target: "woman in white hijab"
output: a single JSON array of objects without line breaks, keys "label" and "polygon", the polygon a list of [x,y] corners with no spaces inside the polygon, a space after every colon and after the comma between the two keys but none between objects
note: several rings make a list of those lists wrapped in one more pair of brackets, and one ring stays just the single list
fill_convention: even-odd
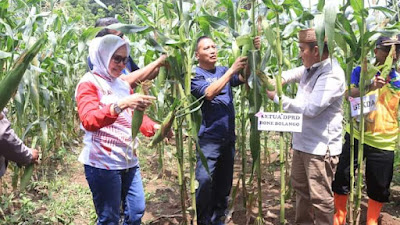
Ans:
[{"label": "woman in white hijab", "polygon": [[93,64],[93,70],[84,75],[77,86],[75,95],[82,128],[85,132],[83,143],[84,147],[78,159],[84,164],[86,178],[91,190],[99,224],[118,224],[120,216],[120,209],[121,203],[124,211],[124,224],[140,224],[145,208],[144,194],[139,165],[133,146],[137,146],[137,140],[132,140],[131,131],[131,121],[133,110],[145,110],[156,97],[151,96],[135,94],[128,83],[119,78],[128,58],[130,50],[129,45],[122,39],[115,35],[106,35],[106,36],[94,39],[89,48],[89,54]]}]

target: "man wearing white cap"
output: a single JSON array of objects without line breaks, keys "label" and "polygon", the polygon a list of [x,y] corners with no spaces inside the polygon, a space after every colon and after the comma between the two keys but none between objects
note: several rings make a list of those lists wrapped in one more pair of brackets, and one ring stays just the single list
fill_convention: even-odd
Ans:
[{"label": "man wearing white cap", "polygon": [[[345,77],[344,72],[336,60],[330,58],[326,43],[321,57],[314,29],[308,29],[299,31],[299,40],[300,56],[303,62],[303,66],[282,73],[283,83],[298,82],[299,84],[295,99],[282,95],[283,110],[287,112],[303,114],[303,127],[301,133],[293,133],[293,157],[291,175],[291,181],[296,194],[296,210],[295,223],[304,225],[308,224],[323,225],[333,224],[334,205],[331,184],[338,161],[338,156],[341,152],[342,138],[342,103],[345,90]],[[268,97],[276,103],[280,102],[275,91],[267,91]]]}]

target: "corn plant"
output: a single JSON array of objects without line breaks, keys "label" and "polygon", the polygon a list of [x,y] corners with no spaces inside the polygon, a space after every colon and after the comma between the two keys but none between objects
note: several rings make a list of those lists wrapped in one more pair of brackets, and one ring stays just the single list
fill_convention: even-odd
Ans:
[{"label": "corn plant", "polygon": [[[371,65],[367,65],[367,54],[373,46],[371,45],[370,40],[378,32],[374,30],[366,30],[365,19],[368,15],[368,11],[364,7],[363,3],[355,1],[351,1],[342,7],[342,13],[339,13],[337,19],[336,27],[339,31],[335,38],[337,45],[342,49],[347,66],[346,70],[346,74],[348,86],[348,95],[351,96],[350,77],[354,61],[361,61],[362,71],[359,84],[360,90],[360,98],[365,95],[364,91],[365,81],[370,80],[376,73],[379,69]],[[360,114],[360,121],[357,127],[351,118],[350,108],[348,106],[348,124],[350,132],[350,186],[349,209],[349,224],[359,224],[360,212],[360,204],[362,195],[361,190],[362,184],[363,164],[362,160],[363,137],[364,129],[362,129],[364,117],[363,113]],[[354,185],[355,181],[354,166],[354,129],[357,128],[359,136],[358,156],[357,187],[357,198],[354,204]],[[346,17],[345,10],[351,6],[356,13],[353,15],[357,16],[351,20]],[[386,8],[378,7],[373,7],[373,9],[388,13],[389,12]],[[358,31],[353,28],[358,26]],[[361,103],[361,108],[363,108],[363,103]],[[379,31],[384,33],[387,31]],[[367,73],[367,67],[369,72]]]}]

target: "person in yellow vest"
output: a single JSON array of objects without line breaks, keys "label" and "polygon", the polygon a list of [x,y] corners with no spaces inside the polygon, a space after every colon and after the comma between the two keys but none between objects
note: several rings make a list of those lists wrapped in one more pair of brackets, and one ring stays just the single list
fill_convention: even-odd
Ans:
[{"label": "person in yellow vest", "polygon": [[[400,75],[393,68],[385,80],[378,72],[373,81],[365,87],[369,95],[376,93],[377,97],[376,110],[366,115],[365,123],[364,148],[364,158],[366,162],[366,175],[367,192],[368,196],[367,225],[377,225],[381,209],[384,202],[388,202],[390,193],[389,189],[393,174],[394,152],[396,149],[396,142],[399,131],[398,116],[400,93]],[[350,189],[350,129],[347,124],[345,139],[338,166],[332,186],[334,193],[335,210],[334,221],[334,225],[343,225],[346,221],[346,207],[348,196]],[[377,41],[375,51],[376,65],[380,65],[384,64],[392,45],[396,45],[396,51],[393,55],[393,61],[396,62],[400,54],[400,34],[395,40],[381,36]],[[359,82],[361,70],[360,65],[353,70],[351,77],[351,97],[359,97]],[[357,167],[358,143],[359,135],[358,131],[354,128],[355,142],[354,150],[355,154],[354,161],[355,167]]]}]

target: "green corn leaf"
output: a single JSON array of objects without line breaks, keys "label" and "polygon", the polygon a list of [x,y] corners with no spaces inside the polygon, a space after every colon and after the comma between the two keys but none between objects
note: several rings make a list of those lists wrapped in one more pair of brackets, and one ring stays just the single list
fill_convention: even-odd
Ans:
[{"label": "green corn leaf", "polygon": [[274,46],[275,46],[276,39],[276,35],[274,31],[271,28],[266,20],[263,20],[262,25],[265,36],[269,44],[269,45]]},{"label": "green corn leaf", "polygon": [[122,32],[125,34],[130,34],[137,33],[142,34],[147,32],[151,30],[152,29],[148,26],[138,26],[129,24],[115,23],[117,24],[112,24],[108,26],[107,27],[107,28],[117,30]]},{"label": "green corn leaf", "polygon": [[382,71],[380,75],[381,76],[385,79],[386,79],[390,72],[392,68],[393,58],[393,53],[395,50],[395,45],[392,45],[387,57],[386,57],[384,65],[382,69]]},{"label": "green corn leaf", "polygon": [[335,24],[338,10],[338,6],[335,4],[329,3],[331,4],[326,5],[325,9],[324,10],[324,17],[325,29],[325,33],[327,37],[327,42],[330,56],[332,57],[333,51],[334,53],[335,35]]},{"label": "green corn leaf", "polygon": [[97,33],[103,29],[102,27],[90,27],[92,28],[85,29],[80,36],[80,41],[85,42],[94,38],[97,34]]},{"label": "green corn leaf", "polygon": [[[13,38],[14,37],[14,33],[13,30],[9,24],[5,22],[1,17],[0,20],[0,24],[3,24],[6,29],[6,34],[11,37]],[[3,30],[2,32],[4,32]]]},{"label": "green corn leaf", "polygon": [[296,14],[298,16],[300,16],[304,11],[304,9],[300,1],[298,0],[284,0],[284,3],[283,1],[282,5],[285,9],[289,9],[293,10]]},{"label": "green corn leaf", "polygon": [[11,57],[13,55],[11,53],[2,51],[0,49],[0,59],[3,59]]},{"label": "green corn leaf", "polygon": [[151,36],[148,34],[146,37],[146,39],[150,45],[151,46],[157,51],[161,53],[166,53],[166,52],[162,46]]},{"label": "green corn leaf", "polygon": [[228,16],[228,23],[230,27],[234,30],[236,30],[236,15],[235,10],[236,12],[235,6],[231,0],[221,0],[221,2],[226,8]]},{"label": "green corn leaf", "polygon": [[389,18],[395,15],[396,13],[396,11],[387,7],[381,6],[372,6],[368,8],[371,9],[377,10],[381,12],[387,17]]},{"label": "green corn leaf", "polygon": [[317,41],[318,43],[320,59],[322,57],[323,51],[324,41],[325,35],[325,31],[324,16],[323,14],[320,14],[316,15],[314,20],[315,24],[315,29]]},{"label": "green corn leaf", "polygon": [[269,44],[266,48],[264,56],[262,59],[260,66],[260,70],[263,71],[264,71],[267,66],[267,64],[270,60],[271,55],[272,51],[272,46],[270,45]]},{"label": "green corn leaf", "polygon": [[365,81],[368,81],[374,78],[375,75],[380,71],[383,66],[384,65],[382,65],[375,67],[374,65],[370,64],[367,65],[367,70],[368,72],[365,78]]},{"label": "green corn leaf", "polygon": [[98,0],[94,0],[95,2],[103,8],[107,10],[108,12],[108,8],[102,1]]},{"label": "green corn leaf", "polygon": [[283,11],[283,7],[281,5],[273,4],[275,3],[271,0],[263,0],[263,1],[266,6],[274,11],[281,12]]},{"label": "green corn leaf", "polygon": [[231,28],[227,22],[225,21],[227,20],[221,19],[221,18],[209,15],[203,15],[205,16],[200,16],[196,19],[199,21],[205,21],[215,29],[226,28]]},{"label": "green corn leaf", "polygon": [[20,82],[27,68],[32,60],[46,42],[48,37],[42,36],[32,47],[22,54],[17,60],[12,69],[12,70],[8,71],[6,76],[0,83],[0,111],[2,111],[10,99],[17,89]]},{"label": "green corn leaf", "polygon": [[165,2],[162,2],[162,4],[164,15],[166,19],[170,20],[172,17],[170,9],[172,8],[173,10],[173,5],[171,5]]},{"label": "green corn leaf", "polygon": [[340,32],[341,34],[349,45],[351,49],[357,49],[357,38],[354,32],[349,20],[342,14],[338,14],[337,17],[339,25],[338,27],[340,28],[341,32]]},{"label": "green corn leaf", "polygon": [[30,81],[29,86],[31,94],[33,104],[36,109],[36,112],[39,113],[40,111],[40,100],[38,84],[38,74],[36,73],[32,73],[31,71],[27,71],[25,72],[30,74]]},{"label": "green corn leaf", "polygon": [[25,128],[24,132],[21,137],[21,140],[24,140],[29,131],[35,126],[39,124],[39,119],[38,119],[34,121],[28,124],[29,125]]},{"label": "green corn leaf", "polygon": [[347,44],[345,39],[341,33],[337,32],[335,32],[335,41],[338,46],[343,50],[345,56],[346,54],[347,56],[348,49]]},{"label": "green corn leaf", "polygon": [[303,24],[307,21],[312,20],[314,19],[314,15],[308,11],[304,11],[300,18],[300,23]]},{"label": "green corn leaf", "polygon": [[251,45],[252,43],[251,35],[249,34],[245,34],[247,35],[242,35],[238,37],[236,37],[236,44],[239,48],[240,47],[247,45]]},{"label": "green corn leaf", "polygon": [[232,44],[232,51],[233,61],[239,57],[240,55],[240,49],[237,44],[236,41],[233,41]]},{"label": "green corn leaf", "polygon": [[322,12],[323,9],[325,5],[325,0],[318,0],[318,4],[317,7],[318,11]]},{"label": "green corn leaf", "polygon": [[48,128],[47,124],[45,120],[41,119],[39,123],[41,130],[41,142],[42,150],[47,150],[47,146],[49,142],[48,141]]},{"label": "green corn leaf", "polygon": [[186,22],[183,22],[179,28],[179,32],[180,42],[185,43],[187,41],[186,36],[187,32],[186,34]]},{"label": "green corn leaf", "polygon": [[146,25],[151,27],[155,27],[155,25],[153,21],[150,21],[149,17],[143,14],[142,10],[139,9],[135,3],[132,3],[131,5],[134,12]]},{"label": "green corn leaf", "polygon": [[355,12],[356,13],[361,14],[363,9],[362,2],[359,0],[350,0],[350,3],[352,7]]}]

